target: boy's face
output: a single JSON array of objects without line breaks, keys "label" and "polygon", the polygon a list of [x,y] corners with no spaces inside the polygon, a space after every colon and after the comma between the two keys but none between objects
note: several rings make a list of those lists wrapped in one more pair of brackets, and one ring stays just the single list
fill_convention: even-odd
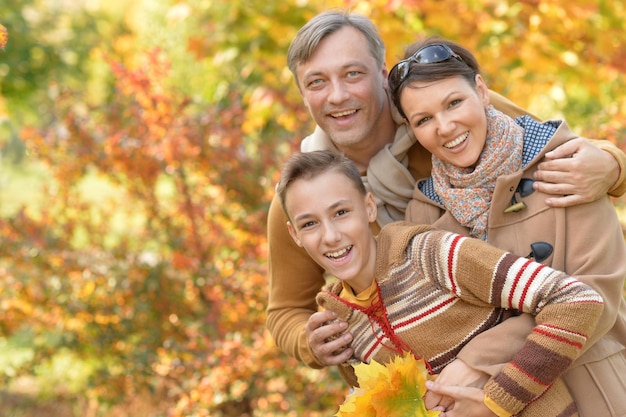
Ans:
[{"label": "boy's face", "polygon": [[329,273],[346,282],[358,293],[369,287],[373,281],[376,249],[374,237],[368,223],[375,221],[377,210],[372,194],[362,195],[347,177],[336,170],[332,170],[306,180],[300,179],[295,181],[288,188],[285,202],[290,221],[288,225],[289,232],[296,243],[305,249],[312,258]]}]

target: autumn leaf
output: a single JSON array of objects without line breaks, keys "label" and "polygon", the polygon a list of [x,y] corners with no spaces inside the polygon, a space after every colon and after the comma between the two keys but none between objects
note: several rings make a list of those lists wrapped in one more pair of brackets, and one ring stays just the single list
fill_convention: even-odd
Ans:
[{"label": "autumn leaf", "polygon": [[406,353],[402,356],[398,356],[392,361],[384,365],[374,361],[368,364],[363,363],[355,366],[355,371],[360,388],[355,388],[348,396],[335,416],[340,417],[355,417],[359,416],[374,417],[438,417],[439,412],[426,410],[422,396],[426,391],[425,384],[428,378],[428,373],[423,359],[416,359],[411,353]]},{"label": "autumn leaf", "polygon": [[8,40],[8,31],[1,23],[0,25],[0,49],[4,50]]}]

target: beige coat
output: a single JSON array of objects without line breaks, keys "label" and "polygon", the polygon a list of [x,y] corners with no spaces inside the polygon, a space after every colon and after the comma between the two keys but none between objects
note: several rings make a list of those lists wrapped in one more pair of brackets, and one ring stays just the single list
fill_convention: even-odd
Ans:
[{"label": "beige coat", "polygon": [[[518,185],[523,177],[529,180],[546,153],[575,136],[563,122],[543,151],[530,162],[526,169],[498,178],[491,205],[488,223],[488,243],[524,257],[531,254],[531,243],[547,242],[553,250],[542,263],[575,276],[598,291],[605,300],[605,310],[595,331],[585,347],[585,353],[577,360],[563,378],[577,400],[582,417],[626,416],[626,305],[623,294],[626,271],[626,247],[619,220],[609,197],[590,203],[567,208],[550,208],[545,203],[546,195],[536,191],[524,197],[519,194]],[[507,361],[529,329],[527,316],[499,326],[498,332],[487,332],[470,342],[459,357],[478,368],[493,374],[490,364]],[[468,235],[468,230],[462,226],[448,213],[442,214],[443,210],[420,192],[416,186],[413,199],[407,207],[407,220],[419,223],[429,223],[443,229]],[[524,208],[514,212],[504,212],[515,202],[523,202]]]}]

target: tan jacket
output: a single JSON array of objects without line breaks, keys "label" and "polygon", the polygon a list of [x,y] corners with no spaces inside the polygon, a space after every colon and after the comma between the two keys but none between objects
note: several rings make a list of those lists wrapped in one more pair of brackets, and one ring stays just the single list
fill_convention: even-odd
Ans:
[{"label": "tan jacket", "polygon": [[[585,353],[572,365],[571,369],[607,360],[617,354],[623,357],[626,346],[626,303],[623,296],[624,282],[626,275],[626,247],[620,223],[613,205],[608,196],[594,202],[566,208],[550,208],[545,203],[546,195],[536,191],[524,197],[520,195],[518,185],[522,179],[531,179],[545,153],[563,143],[576,137],[563,122],[542,152],[523,170],[499,177],[496,184],[488,220],[488,242],[496,247],[510,251],[521,256],[527,256],[534,252],[530,245],[539,242],[546,242],[552,251],[546,259],[540,261],[545,264],[574,276],[596,289],[605,299],[605,309],[597,327],[585,347]],[[506,349],[494,342],[488,332],[470,342],[459,357],[472,364],[488,364],[506,360]],[[414,200],[409,203],[407,210],[407,220],[420,223],[429,221],[442,210],[415,187]],[[467,235],[469,231],[457,222],[448,212],[432,223],[436,227]],[[623,391],[611,402],[622,411],[605,414],[614,416],[626,414],[626,396]],[[626,363],[621,358],[616,371],[626,376]],[[523,203],[525,207],[518,211],[506,212],[513,203]],[[576,373],[568,371],[564,378],[568,385],[575,384],[581,377],[568,381],[568,376]],[[511,339],[512,330],[510,322],[507,336]],[[597,385],[606,386],[614,384],[600,381]],[[593,417],[604,415],[596,411]],[[494,372],[486,366],[488,373]],[[591,398],[587,394],[581,398]],[[590,415],[582,411],[581,415]]]}]

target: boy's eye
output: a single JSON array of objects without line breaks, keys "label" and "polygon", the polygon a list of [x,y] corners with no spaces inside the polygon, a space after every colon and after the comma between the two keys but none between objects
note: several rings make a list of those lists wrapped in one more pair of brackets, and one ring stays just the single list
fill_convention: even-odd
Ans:
[{"label": "boy's eye", "polygon": [[308,221],[310,222],[307,222],[301,225],[301,227],[302,229],[313,226],[316,223],[312,221]]},{"label": "boy's eye", "polygon": [[340,216],[341,216],[348,213],[348,210],[342,209],[340,210],[338,210],[337,215]]}]

